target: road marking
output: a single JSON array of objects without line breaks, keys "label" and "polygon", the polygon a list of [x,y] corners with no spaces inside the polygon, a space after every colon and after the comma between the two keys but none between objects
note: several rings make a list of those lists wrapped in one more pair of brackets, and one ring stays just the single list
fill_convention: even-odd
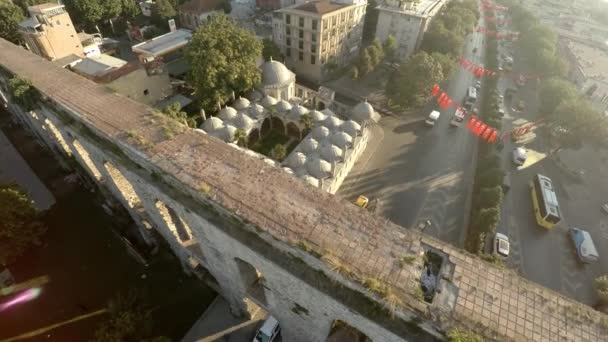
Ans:
[{"label": "road marking", "polygon": [[96,311],[86,314],[81,315],[68,320],[57,323],[41,328],[32,331],[16,336],[6,339],[0,341],[1,342],[10,342],[30,338],[43,334],[59,327],[74,323],[92,317],[105,313],[108,309],[101,309]]}]

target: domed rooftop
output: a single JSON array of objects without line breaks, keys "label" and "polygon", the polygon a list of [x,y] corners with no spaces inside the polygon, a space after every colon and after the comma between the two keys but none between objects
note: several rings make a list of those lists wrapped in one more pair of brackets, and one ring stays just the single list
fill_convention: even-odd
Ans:
[{"label": "domed rooftop", "polygon": [[240,97],[234,101],[233,106],[237,111],[240,111],[245,109],[250,106],[250,102],[248,99],[241,97]]},{"label": "domed rooftop", "polygon": [[280,112],[286,112],[290,110],[291,110],[292,106],[290,103],[284,100],[279,100],[275,106],[276,110]]},{"label": "domed rooftop", "polygon": [[325,120],[324,119],[323,124],[330,129],[335,129],[341,126],[343,122],[342,120],[335,116],[330,116]]},{"label": "domed rooftop", "polygon": [[269,107],[274,105],[278,102],[277,101],[274,97],[267,95],[266,95],[261,99],[260,104],[265,107]]},{"label": "domed rooftop", "polygon": [[338,132],[333,135],[331,139],[333,143],[334,144],[339,147],[343,149],[351,145],[353,140],[351,136],[344,132]]},{"label": "domed rooftop", "polygon": [[289,157],[287,161],[287,165],[294,169],[297,169],[303,166],[306,162],[307,157],[304,153],[300,152],[293,152]]},{"label": "domed rooftop", "polygon": [[321,140],[329,136],[330,132],[328,128],[323,126],[317,126],[312,129],[312,137],[318,140]]},{"label": "domed rooftop", "polygon": [[300,144],[300,150],[301,150],[305,153],[312,153],[316,151],[319,145],[317,140],[310,138],[305,138]]},{"label": "domed rooftop", "polygon": [[359,123],[362,123],[370,120],[377,121],[376,115],[374,110],[372,106],[366,100],[358,104],[353,108],[352,113],[352,118]]},{"label": "domed rooftop", "polygon": [[318,179],[307,174],[304,175],[300,177],[307,183],[313,186],[318,188],[319,186],[319,179]]},{"label": "domed rooftop", "polygon": [[290,112],[289,117],[289,118],[296,121],[300,119],[302,115],[304,115],[308,113],[309,111],[305,107],[298,105],[293,107],[292,108]]},{"label": "domed rooftop", "polygon": [[254,121],[248,116],[242,113],[241,113],[239,114],[238,114],[237,118],[233,120],[235,126],[239,128],[241,128],[247,131],[249,129],[254,126]]},{"label": "domed rooftop", "polygon": [[202,127],[207,133],[211,133],[216,131],[224,127],[224,124],[222,120],[217,117],[210,117],[210,118],[204,121],[202,125]]},{"label": "domed rooftop", "polygon": [[237,110],[232,107],[228,106],[227,106],[220,110],[220,111],[218,115],[219,118],[225,121],[230,120],[235,118],[237,114]]},{"label": "domed rooftop", "polygon": [[295,82],[295,74],[285,67],[285,65],[277,61],[273,61],[272,59],[262,64],[261,68],[262,84],[266,87],[281,87],[289,84],[290,83]]},{"label": "domed rooftop", "polygon": [[282,168],[286,173],[291,174],[293,175],[294,173],[292,169],[288,167],[284,167]]},{"label": "domed rooftop", "polygon": [[325,120],[327,117],[327,115],[323,114],[323,113],[316,110],[313,110],[308,113],[309,114],[310,114],[313,121],[317,122]]},{"label": "domed rooftop", "polygon": [[260,119],[264,117],[265,111],[264,107],[258,104],[254,104],[250,106],[248,110],[249,114],[249,116],[255,119]]},{"label": "domed rooftop", "polygon": [[341,127],[342,130],[352,136],[356,136],[361,130],[361,126],[356,122],[352,120],[348,120],[342,124]]},{"label": "domed rooftop", "polygon": [[323,179],[329,177],[331,172],[331,164],[323,159],[317,158],[312,158],[307,161],[306,165],[307,171],[308,169],[309,174],[318,179]]},{"label": "domed rooftop", "polygon": [[234,141],[234,136],[237,129],[235,126],[230,125],[226,125],[222,131],[220,137],[221,138],[225,141],[228,142],[230,142]]},{"label": "domed rooftop", "polygon": [[330,146],[329,144],[324,146],[321,149],[321,156],[326,160],[330,162],[338,161],[342,160],[343,152],[343,150],[336,146],[332,144]]},{"label": "domed rooftop", "polygon": [[326,108],[326,109],[321,110],[321,114],[322,113],[328,116],[332,116],[336,114],[331,110]]}]

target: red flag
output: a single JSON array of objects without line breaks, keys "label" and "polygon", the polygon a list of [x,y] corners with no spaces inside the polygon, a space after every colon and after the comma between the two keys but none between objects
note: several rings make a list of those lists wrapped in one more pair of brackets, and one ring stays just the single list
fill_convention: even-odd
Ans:
[{"label": "red flag", "polygon": [[488,142],[492,143],[496,140],[497,136],[497,134],[498,134],[496,130],[493,130],[492,134],[489,136],[488,141]]},{"label": "red flag", "polygon": [[432,95],[435,96],[437,95],[440,90],[440,87],[436,84],[434,84],[432,88]]},{"label": "red flag", "polygon": [[437,99],[437,103],[439,103],[439,104],[444,100],[447,95],[446,93],[442,91],[440,96]]},{"label": "red flag", "polygon": [[447,97],[442,102],[441,104],[440,102],[440,106],[444,109],[448,109],[452,102],[453,102],[451,98]]},{"label": "red flag", "polygon": [[471,115],[467,124],[466,128],[472,131],[474,127],[477,123],[478,122],[478,118],[476,116],[472,115]]},{"label": "red flag", "polygon": [[488,136],[495,130],[493,128],[488,126],[486,130],[484,130],[481,136],[482,139],[485,140],[489,137]]},{"label": "red flag", "polygon": [[480,121],[479,125],[476,125],[475,129],[474,134],[478,136],[487,128],[487,125],[485,123],[481,122]]}]

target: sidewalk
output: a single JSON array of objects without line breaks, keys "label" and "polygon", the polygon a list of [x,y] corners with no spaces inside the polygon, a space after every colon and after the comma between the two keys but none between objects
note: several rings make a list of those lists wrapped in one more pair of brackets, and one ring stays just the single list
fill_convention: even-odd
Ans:
[{"label": "sidewalk", "polygon": [[248,320],[244,318],[236,318],[231,314],[228,302],[222,296],[217,296],[214,301],[194,324],[181,341],[184,342],[210,342],[214,341],[231,342],[239,342],[250,341],[253,339],[255,332],[267,315],[265,311],[258,307],[256,311],[252,313],[252,319]]}]

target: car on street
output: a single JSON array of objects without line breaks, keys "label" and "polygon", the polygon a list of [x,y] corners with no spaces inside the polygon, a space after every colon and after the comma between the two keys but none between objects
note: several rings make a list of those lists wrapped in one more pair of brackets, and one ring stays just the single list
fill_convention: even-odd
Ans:
[{"label": "car on street", "polygon": [[436,121],[437,121],[440,116],[440,112],[433,110],[429,115],[427,119],[426,121],[425,119],[425,123],[430,126],[434,126]]},{"label": "car on street", "polygon": [[269,316],[264,322],[260,328],[256,333],[255,338],[254,336],[253,342],[274,342],[280,333],[280,326],[277,320],[273,316]]},{"label": "car on street", "polygon": [[527,152],[524,148],[518,147],[513,150],[513,161],[516,165],[520,166],[524,164],[527,158]]},{"label": "car on street", "polygon": [[570,228],[569,233],[571,239],[575,247],[576,253],[580,260],[584,263],[591,263],[597,261],[599,257],[598,253],[590,234],[586,231],[578,228]]},{"label": "car on street", "polygon": [[475,88],[479,91],[481,88],[481,81],[477,80],[479,81],[476,81]]},{"label": "car on street", "polygon": [[505,235],[501,233],[496,233],[494,240],[493,247],[493,253],[498,256],[504,257],[508,257],[509,256],[510,248],[509,238]]},{"label": "car on street", "polygon": [[604,203],[602,206],[603,210],[607,212],[608,214],[608,203]]},{"label": "car on street", "polygon": [[367,207],[369,203],[369,199],[365,196],[361,195],[355,200],[354,204],[362,208],[367,208]]}]

